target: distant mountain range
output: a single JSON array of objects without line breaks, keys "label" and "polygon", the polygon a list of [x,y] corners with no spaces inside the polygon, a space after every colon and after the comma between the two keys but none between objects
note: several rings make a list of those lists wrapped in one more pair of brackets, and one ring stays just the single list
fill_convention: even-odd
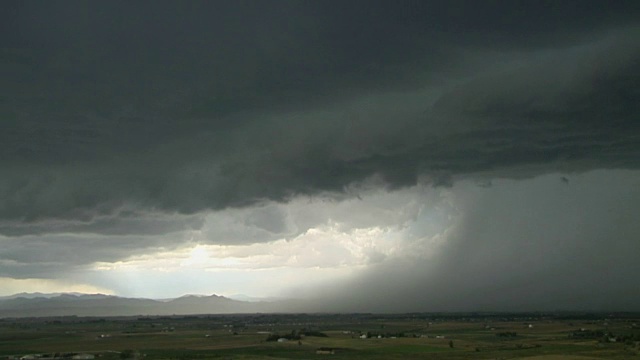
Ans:
[{"label": "distant mountain range", "polygon": [[38,292],[30,293],[24,292],[20,293],[7,296],[0,296],[0,301],[9,299],[24,298],[28,299],[39,298],[48,298],[55,297],[63,295],[90,296],[103,297],[109,296],[102,294],[87,294],[75,292],[61,293],[42,293]]},{"label": "distant mountain range", "polygon": [[15,295],[0,297],[0,318],[15,317],[75,316],[124,316],[147,315],[172,315],[205,314],[249,313],[266,312],[288,312],[299,311],[300,303],[291,300],[263,301],[247,297],[251,301],[242,301],[216,295],[186,295],[178,298],[159,300],[140,298],[129,298],[100,294],[60,293],[45,294],[41,293],[21,293]]}]

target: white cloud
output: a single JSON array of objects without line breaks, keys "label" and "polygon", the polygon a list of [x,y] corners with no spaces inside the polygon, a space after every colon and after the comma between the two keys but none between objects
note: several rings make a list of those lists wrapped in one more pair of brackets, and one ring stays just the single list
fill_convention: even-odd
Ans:
[{"label": "white cloud", "polygon": [[[188,274],[196,278],[234,278],[246,283],[250,282],[272,295],[289,288],[342,280],[388,258],[396,258],[410,251],[410,256],[429,254],[433,249],[416,251],[418,242],[424,245],[424,239],[437,236],[448,223],[447,190],[418,186],[393,192],[361,189],[361,196],[342,200],[298,198],[283,204],[270,203],[256,207],[215,212],[206,215],[203,228],[181,236],[192,239],[183,246],[173,249],[163,249],[108,262],[97,262],[90,268],[94,276],[113,278],[120,276],[127,278],[162,278],[171,283],[178,279],[186,278]],[[283,229],[291,237],[267,241],[239,241],[231,245],[217,241],[222,236],[234,232],[239,238],[244,233],[252,234],[259,225],[247,219],[260,219],[266,217],[275,223],[286,224]],[[189,281],[179,286],[185,293],[202,292],[232,293],[237,286],[228,281],[205,284]],[[138,292],[159,292],[152,283],[141,283]],[[274,283],[273,276],[287,280]],[[261,280],[270,284],[267,288],[259,284]],[[265,295],[254,289],[251,295]],[[415,225],[417,217],[421,218],[419,228]],[[126,289],[128,295],[132,289]],[[233,220],[230,224],[225,220]]]}]

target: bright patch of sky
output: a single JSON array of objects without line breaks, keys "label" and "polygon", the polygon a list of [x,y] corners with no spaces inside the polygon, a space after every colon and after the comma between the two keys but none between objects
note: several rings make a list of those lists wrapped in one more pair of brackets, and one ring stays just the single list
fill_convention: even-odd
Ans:
[{"label": "bright patch of sky", "polygon": [[[175,249],[150,252],[111,262],[103,261],[89,265],[83,273],[74,275],[74,279],[99,284],[122,296],[159,298],[176,297],[187,293],[228,295],[243,294],[259,297],[281,296],[284,291],[299,288],[308,288],[338,281],[345,281],[390,257],[407,256],[426,256],[436,248],[438,235],[448,226],[452,209],[448,202],[446,189],[415,187],[392,192],[380,191],[364,191],[362,197],[342,200],[312,200],[299,198],[285,204],[268,204],[260,207],[209,213],[202,228],[179,236],[192,239],[188,245]],[[273,223],[287,223],[280,231],[290,236],[270,241],[233,244],[216,244],[218,238],[226,236],[230,239],[255,232],[261,225],[260,218],[268,218]],[[425,237],[434,238],[432,249],[422,247]],[[225,222],[232,218],[236,222]]]}]

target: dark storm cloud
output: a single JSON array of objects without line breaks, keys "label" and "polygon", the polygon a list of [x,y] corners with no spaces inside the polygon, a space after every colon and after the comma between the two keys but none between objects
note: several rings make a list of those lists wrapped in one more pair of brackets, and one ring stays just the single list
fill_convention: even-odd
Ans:
[{"label": "dark storm cloud", "polygon": [[[578,310],[637,310],[640,293],[636,284],[637,254],[640,249],[640,226],[634,217],[640,207],[640,172],[596,171],[576,176],[568,187],[552,175],[518,181],[502,180],[490,188],[479,188],[465,181],[451,188],[451,205],[460,211],[453,221],[440,229],[440,235],[433,237],[419,228],[429,217],[422,217],[412,224],[412,232],[427,235],[404,245],[406,250],[342,284],[334,282],[325,288],[311,292],[311,299],[320,299],[313,305],[329,311],[461,311]],[[297,291],[289,295],[300,296]]]},{"label": "dark storm cloud", "polygon": [[182,215],[166,213],[148,213],[127,209],[120,209],[112,214],[88,213],[80,214],[73,220],[46,220],[35,222],[14,222],[10,221],[0,222],[0,232],[6,236],[39,235],[54,233],[75,233],[96,234],[112,236],[131,235],[158,235],[200,229],[203,224],[203,215]]},{"label": "dark storm cloud", "polygon": [[[603,167],[638,168],[638,142],[639,37],[636,6],[631,2],[602,3],[540,2],[517,4],[479,5],[475,2],[439,3],[409,2],[280,2],[276,5],[260,2],[98,2],[35,3],[15,1],[3,10],[0,156],[3,174],[0,180],[0,217],[6,220],[0,230],[7,235],[41,233],[49,221],[80,221],[88,224],[71,231],[100,233],[99,219],[110,218],[110,224],[125,223],[117,209],[130,207],[142,214],[160,212],[193,214],[203,210],[249,205],[265,199],[286,200],[296,195],[344,191],[345,187],[375,175],[391,188],[413,185],[419,180],[450,187],[460,177],[530,176],[556,170],[586,170]],[[115,225],[158,233],[163,226]]]},{"label": "dark storm cloud", "polygon": [[172,234],[161,236],[107,236],[84,234],[59,234],[43,236],[35,235],[16,237],[0,237],[0,277],[4,276],[16,278],[58,278],[67,276],[72,273],[87,270],[91,264],[98,262],[115,262],[148,252],[167,251],[175,249],[178,245],[189,243],[189,238],[185,239],[183,234]]}]

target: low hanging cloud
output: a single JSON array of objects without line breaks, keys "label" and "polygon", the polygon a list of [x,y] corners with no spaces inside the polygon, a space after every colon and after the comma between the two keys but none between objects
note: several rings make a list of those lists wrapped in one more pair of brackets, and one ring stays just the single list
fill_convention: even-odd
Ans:
[{"label": "low hanging cloud", "polygon": [[[288,203],[265,203],[260,206],[232,209],[193,216],[173,214],[129,214],[134,217],[130,223],[122,221],[112,224],[113,217],[95,220],[90,224],[53,221],[23,226],[34,230],[37,224],[40,231],[34,234],[23,233],[0,238],[4,245],[0,252],[2,276],[54,278],[89,269],[93,263],[135,262],[139,257],[148,258],[179,257],[177,253],[189,251],[195,246],[215,246],[216,252],[210,257],[223,259],[226,255],[233,257],[246,251],[247,261],[255,268],[275,266],[275,262],[282,260],[282,265],[319,255],[318,263],[335,264],[334,253],[327,252],[330,243],[335,242],[337,251],[351,253],[343,264],[352,266],[364,259],[383,256],[375,243],[382,234],[402,229],[415,220],[419,213],[426,211],[425,207],[436,202],[440,195],[438,191],[422,191],[419,187],[397,192],[380,191],[373,188],[361,191],[361,198],[331,199],[326,197],[297,199]],[[261,259],[255,259],[256,251],[282,253],[267,264]],[[356,239],[365,238],[370,240],[357,241],[351,246],[343,244],[352,236]],[[296,251],[307,253],[315,247],[320,253],[304,256]],[[315,267],[315,262],[307,264],[303,261],[296,266]],[[379,245],[386,249],[392,245]]]}]

